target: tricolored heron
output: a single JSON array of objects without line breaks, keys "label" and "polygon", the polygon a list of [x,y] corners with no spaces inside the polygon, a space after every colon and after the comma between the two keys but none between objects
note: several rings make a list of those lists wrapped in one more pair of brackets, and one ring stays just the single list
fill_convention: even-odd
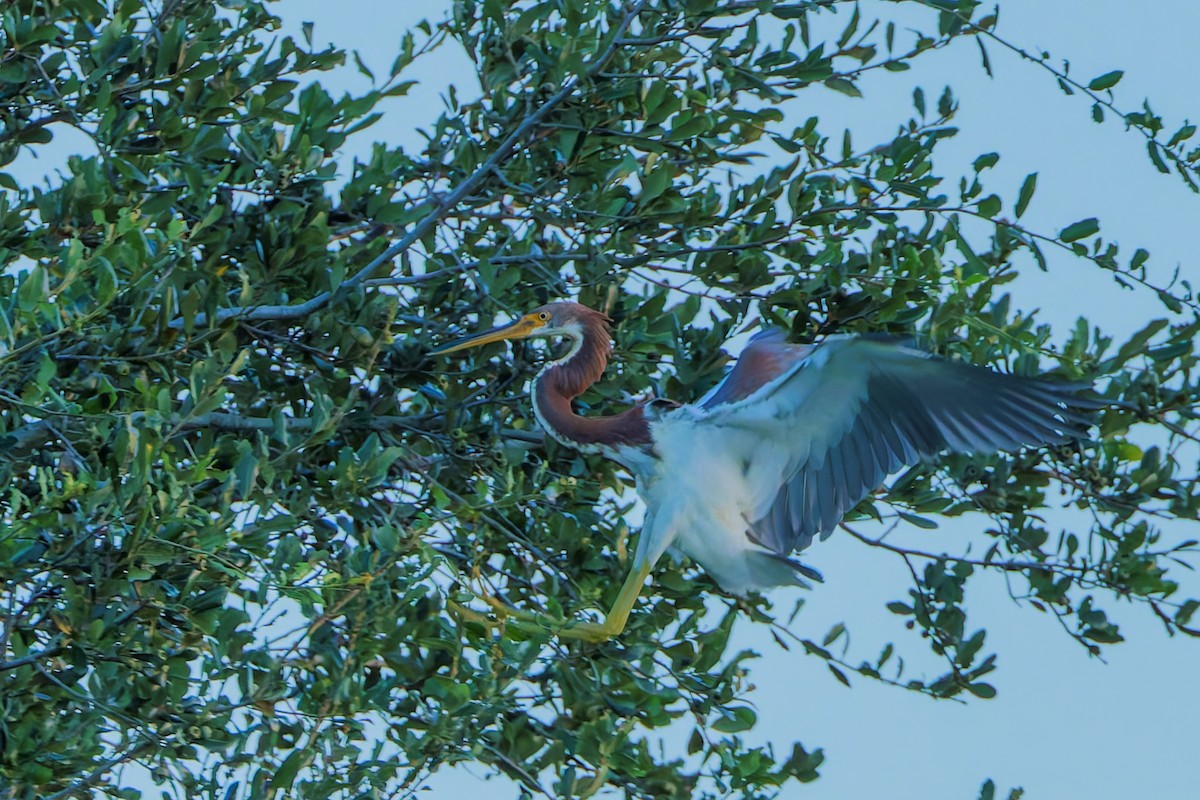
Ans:
[{"label": "tricolored heron", "polygon": [[[833,531],[844,515],[898,469],[943,452],[986,452],[1061,443],[1081,437],[1089,423],[1083,412],[1100,404],[1078,394],[1092,384],[1056,382],[1007,375],[979,366],[945,360],[893,337],[832,334],[816,345],[790,344],[781,330],[771,330],[755,335],[725,379],[695,404],[646,401],[610,417],[583,417],[574,412],[571,402],[602,376],[611,351],[609,318],[574,301],[543,305],[513,322],[461,340],[434,352],[447,353],[502,340],[560,336],[571,342],[567,354],[546,364],[532,384],[533,410],[547,434],[567,446],[614,460],[632,472],[647,511],[630,573],[604,623],[556,623],[560,635],[600,642],[621,632],[655,561],[672,545],[704,568],[722,588],[734,594],[821,577],[790,557]],[[522,620],[546,622],[540,616],[515,611],[493,600],[495,607]]]}]

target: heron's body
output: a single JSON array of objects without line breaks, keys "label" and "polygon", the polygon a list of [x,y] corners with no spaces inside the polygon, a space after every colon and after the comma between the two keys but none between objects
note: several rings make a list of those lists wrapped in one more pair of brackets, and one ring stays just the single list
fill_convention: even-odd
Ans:
[{"label": "heron's body", "polygon": [[[666,549],[673,547],[696,562],[726,590],[740,595],[750,590],[798,581],[796,569],[783,557],[751,539],[749,522],[761,500],[755,487],[771,476],[781,457],[769,444],[760,443],[749,462],[715,457],[705,446],[704,425],[705,415],[686,405],[649,426],[657,459],[648,474],[634,469],[638,490],[647,509],[653,509],[644,523],[636,559],[653,564]],[[670,472],[663,465],[690,464],[690,470]]]},{"label": "heron's body", "polygon": [[[1088,422],[1080,412],[1098,404],[1077,394],[1089,384],[1061,383],[1004,375],[982,367],[946,361],[893,338],[833,335],[816,345],[790,345],[780,330],[756,335],[726,378],[698,403],[680,406],[652,400],[612,416],[580,417],[571,402],[602,375],[611,349],[606,317],[576,303],[553,303],[499,329],[468,339],[447,351],[506,338],[559,335],[573,342],[567,354],[548,365],[533,383],[534,410],[542,426],[558,441],[583,451],[600,453],[626,466],[634,475],[647,512],[635,559],[635,576],[643,577],[668,548],[674,547],[697,562],[726,590],[735,594],[818,576],[790,556],[833,531],[845,513],[881,485],[887,475],[943,451],[980,452],[1064,442],[1081,435]],[[631,608],[637,593],[628,585],[621,595]]]},{"label": "heron's body", "polygon": [[[642,403],[614,416],[585,418],[575,413],[570,401],[601,376],[610,351],[607,325],[601,316],[589,314],[580,319],[581,331],[566,354],[546,367],[535,380],[532,395],[535,414],[545,430],[563,444],[585,452],[600,453],[626,467],[634,474],[638,490],[647,510],[636,559],[652,564],[672,545],[704,567],[727,590],[737,592],[785,581],[756,581],[746,562],[769,557],[752,555],[764,550],[744,535],[745,519],[751,508],[750,486],[757,476],[734,467],[727,459],[712,458],[703,445],[703,411],[690,405],[659,412]],[[790,579],[794,571],[775,560],[769,575]],[[688,463],[689,470],[664,470],[664,466]]]}]

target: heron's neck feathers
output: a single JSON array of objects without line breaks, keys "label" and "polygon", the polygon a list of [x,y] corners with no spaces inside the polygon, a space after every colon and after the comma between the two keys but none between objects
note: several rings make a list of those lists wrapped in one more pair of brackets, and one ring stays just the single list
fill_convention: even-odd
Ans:
[{"label": "heron's neck feathers", "polygon": [[533,392],[535,414],[548,433],[563,444],[587,452],[601,452],[612,457],[620,447],[649,445],[651,441],[649,427],[641,404],[616,415],[604,417],[582,417],[573,410],[572,401],[600,378],[607,364],[611,349],[610,334],[606,316],[597,313],[580,319],[578,332],[572,337],[572,346],[567,355],[547,367],[536,380]]},{"label": "heron's neck feathers", "polygon": [[611,351],[611,335],[606,316],[594,311],[594,315],[585,316],[578,320],[578,329],[571,338],[571,347],[568,353],[548,366],[541,376],[541,382],[551,384],[555,391],[569,399],[577,397],[600,378],[606,367]]}]

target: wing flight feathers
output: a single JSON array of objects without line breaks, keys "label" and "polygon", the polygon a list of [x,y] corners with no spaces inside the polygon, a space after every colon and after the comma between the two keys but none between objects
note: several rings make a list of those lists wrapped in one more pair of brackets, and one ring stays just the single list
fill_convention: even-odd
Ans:
[{"label": "wing flight feathers", "polygon": [[[1085,435],[1088,412],[1104,404],[1080,395],[1091,383],[1059,383],[1007,375],[979,366],[948,361],[896,342],[855,336],[833,336],[817,347],[789,346],[780,335],[759,336],[744,369],[741,362],[700,405],[706,427],[717,435],[723,429],[742,434],[728,438],[740,448],[755,447],[791,448],[792,452],[774,487],[753,487],[761,506],[752,511],[749,536],[784,557],[831,533],[844,515],[895,471],[943,451],[986,452],[1061,443]],[[754,452],[738,454],[752,461]],[[755,430],[756,436],[744,436],[747,429]]]}]

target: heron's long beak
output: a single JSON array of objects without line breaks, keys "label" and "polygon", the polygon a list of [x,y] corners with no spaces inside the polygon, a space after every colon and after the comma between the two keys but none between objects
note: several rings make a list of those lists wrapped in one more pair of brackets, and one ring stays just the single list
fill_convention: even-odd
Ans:
[{"label": "heron's long beak", "polygon": [[429,355],[438,355],[445,354],[498,341],[527,338],[543,325],[532,315],[523,317],[512,323],[500,326],[484,332],[461,339],[448,345],[431,351]]}]

